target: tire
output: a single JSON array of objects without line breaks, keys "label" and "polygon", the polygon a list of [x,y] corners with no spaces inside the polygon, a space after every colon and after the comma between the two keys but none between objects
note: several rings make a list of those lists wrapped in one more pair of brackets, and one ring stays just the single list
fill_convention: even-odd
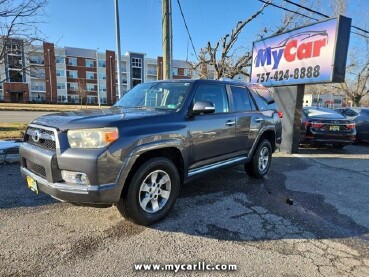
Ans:
[{"label": "tire", "polygon": [[245,170],[247,174],[251,177],[259,179],[264,177],[267,173],[271,164],[272,156],[272,147],[270,142],[266,139],[263,139],[259,144],[253,155],[252,160],[244,165]]},{"label": "tire", "polygon": [[339,149],[343,149],[346,145],[347,144],[341,143],[334,143],[331,145],[335,148]]},{"label": "tire", "polygon": [[179,172],[173,162],[166,158],[162,157],[150,159],[139,167],[131,179],[127,189],[122,195],[121,199],[117,204],[117,208],[123,217],[139,225],[147,226],[156,223],[165,217],[172,208],[179,194],[180,182]]}]

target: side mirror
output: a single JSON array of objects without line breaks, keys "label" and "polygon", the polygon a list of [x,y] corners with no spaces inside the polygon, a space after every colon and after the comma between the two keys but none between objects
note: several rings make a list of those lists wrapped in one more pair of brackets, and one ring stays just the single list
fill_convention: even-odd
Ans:
[{"label": "side mirror", "polygon": [[214,113],[215,111],[215,104],[209,101],[196,101],[194,105],[191,112],[188,114],[192,115],[207,114]]}]

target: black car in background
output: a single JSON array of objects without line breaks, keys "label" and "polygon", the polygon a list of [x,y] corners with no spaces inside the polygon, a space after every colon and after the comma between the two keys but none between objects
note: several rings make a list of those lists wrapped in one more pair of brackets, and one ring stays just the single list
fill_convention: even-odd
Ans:
[{"label": "black car in background", "polygon": [[369,108],[361,107],[353,108],[355,107],[352,107],[348,108],[339,108],[334,110],[336,111],[344,116],[348,119],[354,121],[356,125],[356,130],[357,134],[356,139],[359,141],[364,141],[369,142]]},{"label": "black car in background", "polygon": [[342,115],[330,109],[318,107],[303,107],[302,120],[300,138],[300,144],[331,144],[337,148],[342,148],[345,146],[354,142],[356,137],[356,130],[354,121],[349,120]]}]

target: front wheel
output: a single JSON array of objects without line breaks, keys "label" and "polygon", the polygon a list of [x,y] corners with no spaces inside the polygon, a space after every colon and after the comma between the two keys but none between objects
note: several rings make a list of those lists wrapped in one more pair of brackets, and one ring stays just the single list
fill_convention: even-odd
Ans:
[{"label": "front wheel", "polygon": [[151,159],[140,166],[131,179],[128,189],[123,194],[117,205],[119,212],[127,219],[137,224],[146,226],[157,222],[166,216],[173,206],[179,193],[180,184],[180,180],[177,168],[169,159],[162,157]]},{"label": "front wheel", "polygon": [[263,139],[259,144],[253,155],[252,160],[244,165],[246,171],[248,175],[254,178],[260,178],[264,177],[267,173],[271,164],[272,156],[272,147],[270,143],[267,139]]}]

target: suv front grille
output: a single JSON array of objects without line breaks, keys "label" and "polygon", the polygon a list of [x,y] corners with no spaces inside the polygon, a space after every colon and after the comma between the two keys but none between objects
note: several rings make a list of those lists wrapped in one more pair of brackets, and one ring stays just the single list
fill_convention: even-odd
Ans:
[{"label": "suv front grille", "polygon": [[42,177],[46,178],[46,172],[45,167],[42,167],[44,166],[32,162],[28,160],[26,160],[26,168],[37,175]]},{"label": "suv front grille", "polygon": [[44,128],[29,127],[26,132],[25,136],[24,141],[47,149],[55,150],[56,146],[55,140],[55,136],[54,131],[43,129]]}]

